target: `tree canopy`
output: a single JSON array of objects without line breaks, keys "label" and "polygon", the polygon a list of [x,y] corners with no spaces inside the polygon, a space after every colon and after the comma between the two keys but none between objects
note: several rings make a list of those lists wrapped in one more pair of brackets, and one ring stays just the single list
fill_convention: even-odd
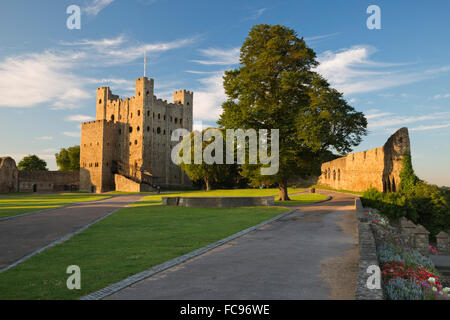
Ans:
[{"label": "tree canopy", "polygon": [[[201,180],[204,182],[207,191],[211,190],[214,183],[219,181],[223,182],[227,182],[227,180],[233,179],[236,175],[237,168],[235,164],[225,164],[225,152],[216,155],[214,147],[219,145],[219,149],[223,147],[223,145],[218,144],[218,136],[213,136],[203,139],[206,132],[211,133],[215,133],[220,136],[225,142],[225,136],[222,131],[216,128],[209,128],[213,130],[204,129],[202,132],[194,131],[184,137],[180,145],[180,147],[191,145],[190,149],[191,153],[190,160],[179,164],[182,170],[188,175],[191,180]],[[212,157],[217,161],[213,163],[207,163],[203,156],[205,150],[209,150]],[[195,158],[196,158],[195,153],[197,151],[202,155],[202,159],[196,163]],[[196,149],[195,144],[196,140],[201,142],[201,149]],[[184,149],[180,149],[179,154],[181,159],[184,155]]]},{"label": "tree canopy", "polygon": [[363,114],[349,105],[340,92],[330,86],[326,80],[314,70],[318,63],[315,52],[307,46],[303,38],[299,38],[295,31],[284,26],[263,24],[254,26],[249,33],[240,50],[240,64],[238,68],[225,72],[223,84],[228,100],[222,104],[223,111],[218,122],[222,128],[243,129],[279,129],[279,172],[271,176],[261,176],[258,169],[261,165],[243,165],[242,174],[255,183],[262,180],[279,185],[281,200],[288,200],[287,187],[288,179],[294,176],[302,176],[320,173],[321,160],[332,149],[344,154],[361,142],[362,136],[366,134],[367,121]]},{"label": "tree canopy", "polygon": [[48,171],[47,165],[46,161],[42,160],[38,156],[34,155],[30,155],[25,157],[18,163],[18,170],[21,171]]},{"label": "tree canopy", "polygon": [[60,149],[60,152],[55,154],[56,160],[56,162],[58,166],[60,171],[76,171],[80,170],[80,146],[76,145],[68,148],[67,149],[63,148]]}]

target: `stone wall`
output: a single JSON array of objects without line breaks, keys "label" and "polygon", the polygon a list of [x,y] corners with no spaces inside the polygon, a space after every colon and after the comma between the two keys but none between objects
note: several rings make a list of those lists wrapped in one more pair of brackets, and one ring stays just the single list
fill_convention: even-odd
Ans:
[{"label": "stone wall", "polygon": [[[80,160],[81,174],[81,189],[87,191],[102,192],[117,189],[114,174],[118,173],[135,182],[143,172],[151,179],[150,185],[171,186],[189,186],[191,182],[178,166],[171,161],[171,149],[177,142],[171,142],[171,135],[174,130],[182,128],[192,132],[193,110],[193,93],[185,90],[174,91],[174,103],[169,103],[154,96],[154,80],[144,77],[136,79],[135,96],[124,99],[112,94],[109,87],[97,88],[97,112],[96,121],[87,122],[82,124],[81,150]],[[112,163],[121,168],[122,172],[114,172]]]},{"label": "stone wall", "polygon": [[366,151],[353,153],[341,158],[328,162],[322,164],[322,174],[319,178],[319,184],[340,190],[359,191],[364,191],[371,187],[383,192],[397,191],[400,180],[399,174],[402,168],[403,154],[410,154],[410,141],[407,128],[401,128],[388,139],[384,146]]},{"label": "stone wall", "polygon": [[0,157],[0,193],[4,193],[17,192],[18,190],[18,170],[15,161],[10,157]]},{"label": "stone wall", "polygon": [[79,189],[80,175],[78,171],[72,171],[68,172],[62,171],[19,171],[18,177],[19,183],[19,192],[46,192],[69,191],[76,191]]}]

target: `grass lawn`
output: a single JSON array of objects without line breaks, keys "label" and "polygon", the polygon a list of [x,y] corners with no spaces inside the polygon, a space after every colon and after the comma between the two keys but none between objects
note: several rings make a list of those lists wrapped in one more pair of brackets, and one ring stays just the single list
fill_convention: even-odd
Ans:
[{"label": "grass lawn", "polygon": [[277,204],[284,205],[296,205],[309,203],[317,201],[324,200],[328,197],[327,196],[321,194],[316,193],[312,194],[304,194],[289,196],[291,200],[292,201],[278,201],[274,202]]},{"label": "grass lawn", "polygon": [[[132,275],[221,239],[287,211],[285,207],[208,208],[188,208],[144,205],[140,207],[126,207],[63,243],[46,250],[14,268],[0,274],[0,299],[74,299],[95,291]],[[66,283],[68,276],[65,269],[70,265],[78,265],[81,269],[81,290],[67,290]]]},{"label": "grass lawn", "polygon": [[109,198],[109,196],[101,195],[77,193],[63,193],[59,194],[44,194],[38,195],[34,194],[26,195],[15,195],[0,197],[0,218],[12,216],[24,213],[35,211],[63,206],[80,202],[99,200]]}]

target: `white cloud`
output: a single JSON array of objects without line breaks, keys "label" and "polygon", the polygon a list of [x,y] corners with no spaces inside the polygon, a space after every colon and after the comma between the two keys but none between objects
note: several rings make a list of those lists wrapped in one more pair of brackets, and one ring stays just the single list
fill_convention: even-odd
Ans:
[{"label": "white cloud", "polygon": [[426,126],[427,125],[421,125],[417,127],[410,128],[409,130],[412,131],[425,131],[439,129],[446,128],[450,127],[450,122],[443,124],[430,125]]},{"label": "white cloud", "polygon": [[[396,127],[396,128],[410,124],[420,122],[436,120],[442,121],[444,119],[450,119],[450,112],[438,112],[440,113],[435,113],[423,115],[406,116],[387,113],[383,114],[383,113],[371,117],[373,118],[368,117],[369,120],[368,127],[371,130],[381,129],[392,130],[388,127]],[[428,125],[422,125],[416,128],[428,128],[430,129],[441,124],[432,124]],[[375,120],[371,121],[370,120],[375,118]],[[423,129],[421,130],[427,130]]]},{"label": "white cloud", "polygon": [[223,102],[227,99],[222,85],[223,81],[222,77],[223,75],[223,71],[220,71],[211,76],[200,79],[201,84],[202,84],[201,88],[194,93],[194,119],[198,120],[209,121],[216,121],[221,113],[222,111],[221,106]]},{"label": "white cloud", "polygon": [[80,41],[70,42],[61,42],[62,45],[69,47],[76,47],[82,53],[82,57],[85,62],[89,62],[92,65],[97,65],[100,63],[103,65],[117,65],[127,63],[140,58],[144,58],[144,51],[151,58],[152,55],[184,47],[196,41],[197,37],[184,38],[166,42],[148,43],[141,43],[132,41],[122,34],[114,38],[106,38],[98,40],[84,39]]},{"label": "white cloud", "polygon": [[70,132],[66,131],[62,133],[65,135],[71,137],[77,137],[77,138],[81,137],[81,132],[77,131],[79,132]]},{"label": "white cloud", "polygon": [[374,91],[419,81],[425,78],[422,74],[418,73],[405,72],[397,68],[406,64],[397,64],[376,62],[370,59],[371,55],[376,52],[375,48],[368,46],[354,46],[353,48],[340,50],[335,52],[327,51],[318,56],[320,64],[316,70],[325,77],[335,87],[346,94],[351,94]]},{"label": "white cloud", "polygon": [[41,137],[36,137],[36,139],[41,140],[51,140],[54,138],[51,136],[43,136]]},{"label": "white cloud", "polygon": [[70,116],[65,119],[66,121],[79,122],[84,122],[93,120],[95,119],[91,116],[83,115],[74,115]]},{"label": "white cloud", "polygon": [[81,68],[95,68],[99,66],[122,64],[132,61],[143,56],[144,49],[151,53],[161,52],[179,48],[193,42],[195,38],[190,38],[161,43],[146,43],[140,44],[132,43],[122,35],[115,38],[95,40],[85,40],[69,43],[62,43],[63,47],[41,53],[34,53],[7,57],[0,61],[0,107],[31,107],[45,103],[55,109],[71,109],[80,108],[81,100],[95,97],[95,90],[86,86],[101,83],[111,83],[123,90],[130,91],[134,90],[134,82],[123,79],[94,79],[83,77],[78,73]]},{"label": "white cloud", "polygon": [[437,100],[439,99],[443,99],[450,98],[450,94],[438,94],[433,97],[433,98]]},{"label": "white cloud", "polygon": [[262,15],[266,10],[267,12],[267,8],[258,8],[260,9],[253,10],[253,12],[245,19],[249,20],[253,20],[257,19],[262,16]]},{"label": "white cloud", "polygon": [[211,48],[199,50],[204,57],[208,58],[205,60],[191,60],[194,62],[205,65],[233,65],[239,63],[240,49],[239,47],[235,47],[237,48],[225,49]]},{"label": "white cloud", "polygon": [[0,62],[0,103],[0,107],[31,107],[40,103],[49,103],[56,107],[61,107],[79,100],[89,98],[90,94],[86,90],[81,83],[80,78],[72,74],[71,70],[73,66],[72,56],[64,56],[49,52],[45,52],[40,54],[30,54],[13,57],[9,57]]},{"label": "white cloud", "polygon": [[90,4],[84,8],[84,10],[87,14],[92,15],[96,15],[106,7],[111,4],[115,0],[92,0]]}]

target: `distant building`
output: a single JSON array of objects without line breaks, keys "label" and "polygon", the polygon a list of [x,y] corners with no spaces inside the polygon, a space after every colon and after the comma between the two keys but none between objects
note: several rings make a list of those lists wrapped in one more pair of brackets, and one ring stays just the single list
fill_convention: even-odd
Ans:
[{"label": "distant building", "polygon": [[113,95],[109,87],[97,88],[96,120],[82,123],[81,134],[80,172],[80,190],[99,193],[113,190],[124,191],[146,191],[151,190],[153,186],[188,186],[192,183],[182,170],[171,161],[171,149],[178,142],[171,142],[171,135],[174,129],[184,128],[192,132],[193,116],[193,93],[185,90],[175,91],[173,104],[154,97],[154,80],[146,77],[136,79],[135,96],[121,100],[117,95]]},{"label": "distant building", "polygon": [[364,191],[369,188],[373,187],[382,192],[396,192],[400,183],[400,172],[403,166],[403,156],[410,153],[410,142],[408,130],[405,126],[396,132],[387,140],[384,146],[366,151],[358,152],[322,164],[322,174],[319,178],[319,184],[328,186],[334,189],[354,191]]}]

